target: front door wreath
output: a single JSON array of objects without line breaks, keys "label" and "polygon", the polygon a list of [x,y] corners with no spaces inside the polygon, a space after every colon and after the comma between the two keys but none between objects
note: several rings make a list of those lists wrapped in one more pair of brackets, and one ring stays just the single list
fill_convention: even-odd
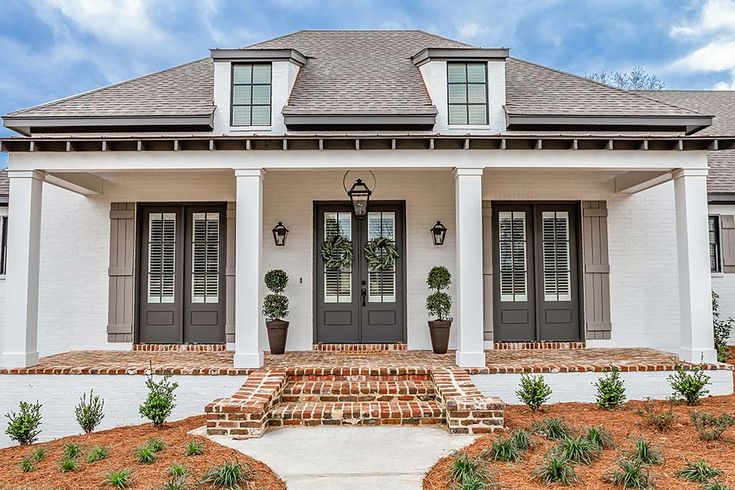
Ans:
[{"label": "front door wreath", "polygon": [[332,271],[337,270],[350,270],[353,260],[352,241],[339,234],[335,234],[326,239],[321,246],[321,252],[324,262],[325,268]]},{"label": "front door wreath", "polygon": [[368,241],[363,250],[370,271],[393,271],[395,266],[395,261],[399,256],[395,241],[388,237],[378,237]]}]

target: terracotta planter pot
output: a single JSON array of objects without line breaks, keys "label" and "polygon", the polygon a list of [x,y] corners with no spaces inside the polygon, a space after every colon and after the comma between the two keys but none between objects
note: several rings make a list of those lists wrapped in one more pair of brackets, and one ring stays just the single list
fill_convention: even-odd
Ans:
[{"label": "terracotta planter pot", "polygon": [[285,351],[289,322],[280,320],[276,320],[272,321],[267,321],[266,324],[271,354],[283,354]]},{"label": "terracotta planter pot", "polygon": [[451,326],[451,320],[433,320],[428,322],[432,344],[433,352],[437,354],[443,354],[447,353]]}]

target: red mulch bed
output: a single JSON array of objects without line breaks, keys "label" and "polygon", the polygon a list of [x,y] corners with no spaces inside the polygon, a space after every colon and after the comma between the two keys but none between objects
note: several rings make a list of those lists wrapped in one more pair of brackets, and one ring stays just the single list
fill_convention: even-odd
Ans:
[{"label": "red mulch bed", "polygon": [[[207,424],[204,416],[198,416],[167,424],[163,429],[156,429],[151,424],[123,427],[93,433],[89,435],[72,436],[24,447],[13,447],[0,450],[0,489],[58,489],[62,490],[108,488],[105,479],[108,472],[127,468],[133,471],[131,489],[144,489],[157,488],[169,479],[168,470],[173,463],[184,464],[189,470],[188,483],[193,484],[212,466],[228,461],[237,461],[251,465],[256,472],[250,488],[261,490],[283,490],[287,487],[269,467],[232,449],[217,444],[205,438],[188,435],[189,431]],[[166,445],[152,464],[138,464],[133,455],[134,449],[154,437],[162,439]],[[79,468],[78,472],[62,473],[58,470],[58,463],[62,458],[64,444],[69,442],[81,444],[83,451],[79,459]],[[19,467],[20,458],[30,455],[38,446],[46,448],[46,455],[31,472],[23,473]],[[107,459],[89,464],[85,463],[86,451],[95,444],[105,446],[109,451]],[[198,456],[185,456],[184,447],[191,438],[205,443],[203,454]]]},{"label": "red mulch bed", "polygon": [[[590,489],[612,489],[619,488],[602,481],[602,475],[614,466],[621,453],[629,449],[636,438],[642,436],[662,449],[665,463],[651,468],[656,489],[701,489],[702,485],[680,481],[675,474],[689,460],[705,458],[709,464],[725,472],[718,480],[735,489],[735,428],[729,429],[720,441],[705,442],[700,440],[690,421],[690,414],[695,410],[705,411],[716,414],[727,413],[735,415],[735,395],[705,398],[698,407],[691,407],[681,404],[673,408],[678,417],[677,423],[671,431],[663,433],[645,427],[637,413],[642,406],[642,402],[628,402],[621,409],[610,411],[600,409],[595,404],[568,403],[552,405],[543,408],[539,414],[533,414],[524,406],[508,406],[506,412],[506,425],[509,429],[520,428],[529,428],[531,424],[546,417],[563,418],[571,427],[584,428],[595,425],[602,425],[612,433],[618,446],[617,449],[603,451],[602,456],[590,466],[574,465],[579,481],[572,487]],[[539,443],[526,454],[523,461],[517,463],[489,462],[489,468],[496,482],[504,489],[534,489],[549,488],[532,478],[531,473],[542,461],[546,453],[555,443],[534,435],[534,440]],[[423,482],[423,490],[445,490],[452,487],[447,476],[454,456],[448,456],[438,461],[426,475]],[[483,436],[462,450],[472,456],[476,456],[489,447],[499,434]],[[655,402],[657,410],[668,407],[668,401]],[[730,362],[735,364],[735,347]]]}]

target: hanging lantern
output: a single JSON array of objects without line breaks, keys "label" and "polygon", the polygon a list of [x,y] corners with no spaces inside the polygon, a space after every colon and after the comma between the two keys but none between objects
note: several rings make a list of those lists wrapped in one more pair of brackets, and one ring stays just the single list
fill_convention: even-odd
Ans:
[{"label": "hanging lantern", "polygon": [[436,221],[436,224],[432,227],[430,231],[432,236],[433,242],[435,246],[439,246],[444,244],[447,229],[440,221]]},{"label": "hanging lantern", "polygon": [[372,192],[365,183],[361,179],[357,179],[350,189],[347,193],[352,203],[354,215],[357,219],[361,219],[365,217],[367,213],[368,202]]},{"label": "hanging lantern", "polygon": [[282,222],[279,221],[278,223],[272,230],[275,245],[281,247],[285,246],[286,240],[288,233],[288,229],[284,226]]}]

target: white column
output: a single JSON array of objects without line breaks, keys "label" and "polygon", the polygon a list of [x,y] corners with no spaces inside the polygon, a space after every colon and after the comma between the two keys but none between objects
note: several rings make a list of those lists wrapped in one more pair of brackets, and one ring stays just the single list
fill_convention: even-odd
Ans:
[{"label": "white column", "polygon": [[38,299],[39,277],[40,233],[42,198],[43,174],[37,171],[11,171],[7,172],[10,179],[10,193],[9,204],[5,312],[5,321],[3,331],[3,351],[0,360],[0,366],[7,368],[31,366],[38,363]]},{"label": "white column", "polygon": [[456,327],[458,331],[458,345],[456,355],[456,364],[461,367],[485,367],[485,356],[483,347],[483,236],[482,195],[482,168],[456,168],[454,172],[455,184],[456,238],[456,257],[457,261],[454,284],[456,285]]},{"label": "white column", "polygon": [[711,281],[709,257],[707,190],[706,183],[707,169],[681,169],[673,172],[675,193],[680,303],[681,339],[680,357],[687,362],[716,362],[716,353],[714,347],[711,299]]},{"label": "white column", "polygon": [[261,258],[262,254],[262,202],[263,180],[265,173],[264,169],[240,169],[235,171],[236,181],[236,201],[235,276],[235,344],[234,367],[258,368],[263,366],[263,349],[260,344],[261,317],[260,312],[261,308],[260,287],[262,280]]}]

